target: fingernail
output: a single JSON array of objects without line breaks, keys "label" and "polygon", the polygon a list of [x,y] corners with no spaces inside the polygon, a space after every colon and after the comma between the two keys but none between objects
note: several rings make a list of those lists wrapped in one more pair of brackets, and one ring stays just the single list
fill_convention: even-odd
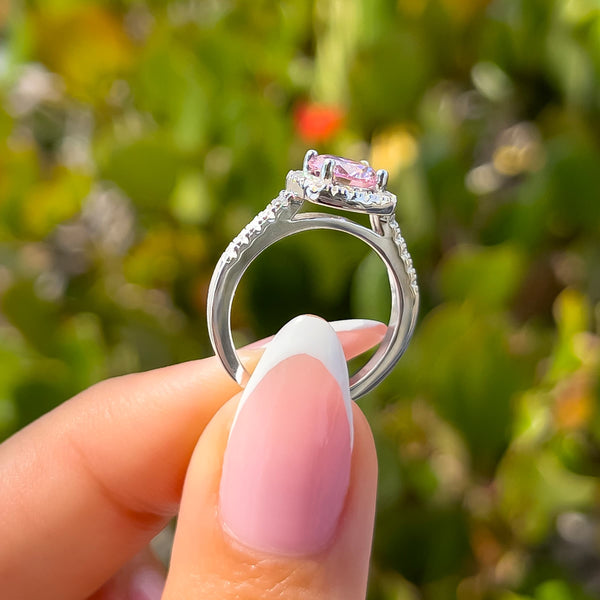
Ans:
[{"label": "fingernail", "polygon": [[335,332],[326,321],[314,316],[302,316],[294,319],[281,329],[270,344],[258,364],[241,398],[232,426],[225,454],[220,489],[220,514],[225,529],[245,545],[271,553],[291,555],[309,555],[323,549],[332,538],[343,506],[349,483],[353,436],[352,413],[347,370],[344,354]]},{"label": "fingernail", "polygon": [[[379,343],[385,333],[387,326],[379,321],[366,319],[348,319],[344,320],[333,321],[329,323],[336,333],[342,334],[344,339],[341,341],[347,341],[348,335],[354,332],[362,332],[369,329],[373,331],[373,345]],[[247,349],[257,349],[264,348],[273,340],[274,336],[271,336],[254,342],[244,347]]]},{"label": "fingernail", "polygon": [[379,321],[363,319],[352,319],[332,322],[331,324],[344,348],[348,348],[348,353],[345,358],[350,359],[354,354],[351,349],[359,345],[365,348],[373,347],[380,343],[384,337],[387,330],[387,326]]},{"label": "fingernail", "polygon": [[165,586],[165,579],[163,575],[156,570],[146,567],[142,567],[133,573],[130,581],[129,588],[128,600],[160,600]]},{"label": "fingernail", "polygon": [[349,319],[345,320],[332,321],[330,324],[335,331],[338,332],[359,331],[370,328],[379,329],[386,329],[386,325],[376,320],[362,319]]}]

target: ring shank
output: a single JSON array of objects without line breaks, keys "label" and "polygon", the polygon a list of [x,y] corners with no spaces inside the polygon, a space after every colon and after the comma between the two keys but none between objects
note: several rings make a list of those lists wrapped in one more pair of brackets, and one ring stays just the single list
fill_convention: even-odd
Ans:
[{"label": "ring shank", "polygon": [[226,251],[217,265],[210,284],[208,299],[208,331],[214,348],[228,372],[241,386],[245,386],[249,377],[236,352],[231,332],[231,309],[236,289],[245,271],[256,257],[267,248],[283,238],[305,231],[321,229],[341,231],[362,240],[376,252],[387,268],[391,291],[391,311],[388,329],[377,351],[361,369],[350,378],[350,391],[353,399],[358,399],[380,383],[388,374],[405,351],[415,326],[418,309],[418,293],[410,278],[393,236],[393,231],[385,219],[380,222],[383,235],[343,217],[321,213],[297,213],[303,201],[292,199],[289,209],[281,212],[271,220],[263,224],[258,234],[240,244],[234,245],[233,256]]}]

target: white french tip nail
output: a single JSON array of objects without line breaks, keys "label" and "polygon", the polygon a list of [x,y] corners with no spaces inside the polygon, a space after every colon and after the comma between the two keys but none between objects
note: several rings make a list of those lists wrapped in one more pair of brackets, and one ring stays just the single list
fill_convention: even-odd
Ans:
[{"label": "white french tip nail", "polygon": [[339,320],[330,322],[331,327],[337,332],[355,331],[372,328],[384,325],[386,324],[376,320],[362,319],[348,319],[346,320]]},{"label": "white french tip nail", "polygon": [[[361,319],[349,319],[345,320],[330,321],[329,325],[333,328],[336,333],[341,333],[345,332],[358,331],[371,328],[382,327],[388,327],[383,323],[377,320]],[[262,349],[267,347],[273,340],[274,335],[261,341],[252,343],[246,346],[246,349]]]},{"label": "white french tip nail", "polygon": [[268,344],[264,353],[251,376],[240,400],[231,429],[233,430],[236,419],[247,399],[267,373],[273,369],[279,363],[292,356],[306,354],[320,361],[336,380],[340,386],[349,423],[350,429],[351,444],[353,444],[353,428],[352,405],[349,387],[349,376],[344,352],[334,329],[328,322],[321,318],[311,315],[301,315],[287,322]]}]

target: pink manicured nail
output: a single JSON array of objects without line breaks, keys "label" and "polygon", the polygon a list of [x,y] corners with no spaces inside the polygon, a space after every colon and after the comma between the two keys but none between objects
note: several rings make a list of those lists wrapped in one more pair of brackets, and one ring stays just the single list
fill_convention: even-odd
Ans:
[{"label": "pink manicured nail", "polygon": [[165,586],[165,579],[163,575],[155,570],[147,567],[142,567],[133,574],[129,586],[128,600],[160,600]]},{"label": "pink manicured nail", "polygon": [[234,420],[225,454],[220,490],[220,513],[225,529],[245,545],[268,552],[291,555],[305,555],[318,552],[332,539],[343,507],[349,483],[353,432],[348,376],[344,354],[336,334],[327,322],[315,316],[301,316],[284,326],[269,345],[245,389]]}]

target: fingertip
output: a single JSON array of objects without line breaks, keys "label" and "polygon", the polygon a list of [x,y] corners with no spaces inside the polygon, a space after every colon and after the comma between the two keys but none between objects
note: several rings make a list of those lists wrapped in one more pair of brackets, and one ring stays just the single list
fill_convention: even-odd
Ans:
[{"label": "fingertip", "polygon": [[[185,590],[188,597],[227,598],[324,597],[365,598],[376,497],[377,461],[371,429],[362,411],[352,402],[354,448],[349,448],[348,423],[337,379],[314,354],[325,354],[323,336],[319,336],[319,353],[308,348],[306,339],[302,340],[302,352],[280,361],[264,360],[271,365],[244,406],[235,397],[219,411],[205,430],[195,450],[186,479],[165,598],[179,598]],[[326,530],[310,522],[319,518],[333,525],[324,539],[308,533]],[[302,433],[309,422],[315,436],[335,440],[327,445]],[[314,506],[314,499],[331,499],[330,508]],[[279,506],[275,498],[280,495],[286,499],[286,506]],[[324,468],[314,470],[316,456]],[[235,416],[245,412],[246,416],[240,420]],[[223,493],[230,494],[223,504]],[[334,467],[344,462],[345,468]]]}]

